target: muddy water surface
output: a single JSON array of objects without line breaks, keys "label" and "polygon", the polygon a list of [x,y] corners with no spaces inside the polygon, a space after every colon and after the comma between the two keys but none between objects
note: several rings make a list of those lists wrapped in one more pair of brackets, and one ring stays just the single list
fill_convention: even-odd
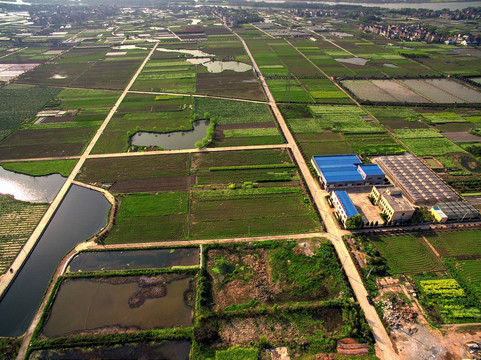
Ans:
[{"label": "muddy water surface", "polygon": [[156,282],[156,277],[100,278],[85,278],[68,280],[62,284],[56,298],[49,318],[43,330],[45,336],[54,337],[72,333],[76,333],[108,328],[137,329],[144,329],[167,328],[177,325],[186,327],[192,325],[193,309],[184,302],[184,295],[190,288],[191,276],[168,282],[164,285],[164,281]]},{"label": "muddy water surface", "polygon": [[73,258],[69,265],[69,272],[87,271],[118,270],[156,268],[165,268],[175,266],[191,266],[199,264],[199,248],[177,248],[175,249],[130,250],[126,251],[112,251],[84,252],[79,254]]}]

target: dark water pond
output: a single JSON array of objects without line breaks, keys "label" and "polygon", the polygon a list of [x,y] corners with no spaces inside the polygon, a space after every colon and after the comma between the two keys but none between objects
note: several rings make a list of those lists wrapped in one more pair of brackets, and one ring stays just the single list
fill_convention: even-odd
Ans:
[{"label": "dark water pond", "polygon": [[87,239],[99,231],[106,225],[108,212],[110,204],[101,193],[78,186],[73,185],[69,190],[65,198],[28,259],[14,280],[11,286],[0,301],[0,336],[12,337],[22,335],[28,328],[42,299],[51,277],[61,259],[74,247],[79,243]]},{"label": "dark water pond", "polygon": [[51,202],[53,200],[64,183],[66,178],[58,174],[54,174],[46,176],[32,176],[21,174],[6,170],[0,166],[0,194],[6,194],[13,195],[15,199],[23,201],[36,202]]},{"label": "dark water pond", "polygon": [[109,328],[122,329],[144,329],[169,328],[176,325],[183,326],[192,326],[193,309],[185,303],[185,295],[191,288],[191,276],[171,279],[169,274],[155,276],[92,278],[83,278],[67,280],[61,286],[56,298],[49,318],[43,330],[43,334],[48,337],[54,337],[69,334]]},{"label": "dark water pond", "polygon": [[61,350],[50,349],[34,351],[28,360],[58,360],[62,359],[69,360],[111,359],[126,360],[130,360],[134,359],[141,360],[159,359],[178,360],[188,360],[191,344],[189,341],[166,341],[160,344],[125,344],[109,347],[95,347],[87,349],[82,348],[60,349]]},{"label": "dark water pond", "polygon": [[163,134],[159,133],[139,132],[132,136],[131,141],[134,146],[158,146],[166,150],[185,149],[189,149],[194,148],[194,144],[198,141],[201,141],[206,135],[209,124],[209,120],[201,120],[193,123],[194,129],[189,131],[177,131]]},{"label": "dark water pond", "polygon": [[199,264],[199,248],[176,248],[174,249],[131,250],[125,251],[110,251],[88,252],[83,252],[75,256],[69,264],[69,272],[88,271],[117,270],[155,268],[165,268],[175,266],[191,266]]}]

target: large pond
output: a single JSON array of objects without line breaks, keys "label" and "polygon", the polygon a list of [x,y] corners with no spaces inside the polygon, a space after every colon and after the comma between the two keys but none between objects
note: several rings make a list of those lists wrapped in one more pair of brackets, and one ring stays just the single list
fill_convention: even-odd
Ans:
[{"label": "large pond", "polygon": [[66,280],[61,286],[57,295],[48,320],[42,332],[46,337],[54,337],[74,333],[81,333],[105,329],[144,329],[169,328],[177,325],[185,327],[192,326],[193,308],[186,303],[189,297],[192,306],[193,296],[191,275],[168,274],[154,276],[91,278],[83,278]]},{"label": "large pond", "polygon": [[33,251],[0,302],[0,336],[14,337],[22,335],[28,328],[42,299],[51,277],[61,259],[74,247],[81,242],[89,238],[102,229],[107,224],[107,215],[110,208],[110,204],[101,193],[74,185],[70,189]]},{"label": "large pond", "polygon": [[167,150],[182,149],[189,149],[194,148],[195,143],[202,140],[206,135],[209,124],[209,120],[201,120],[193,122],[194,129],[189,131],[177,131],[169,133],[161,133],[139,132],[132,136],[131,139],[132,144],[136,146],[157,146]]},{"label": "large pond", "polygon": [[6,170],[0,166],[0,193],[12,195],[17,200],[33,202],[51,202],[53,200],[64,183],[66,179],[58,174],[54,174],[46,176],[30,176]]},{"label": "large pond", "polygon": [[48,349],[33,351],[28,360],[39,360],[44,359],[55,360],[66,359],[79,360],[102,359],[129,360],[133,359],[142,360],[158,359],[181,360],[188,360],[191,346],[190,341],[166,341],[160,344],[156,343],[121,344],[114,346],[104,346],[84,348],[54,349]]},{"label": "large pond", "polygon": [[357,57],[352,57],[354,58],[336,58],[335,60],[342,63],[346,63],[350,64],[364,66],[367,62],[371,61],[369,59],[365,59]]},{"label": "large pond", "polygon": [[70,263],[68,269],[69,272],[88,271],[104,271],[134,269],[159,268],[166,268],[174,266],[193,266],[199,264],[199,248],[191,248],[160,249],[142,250],[110,251],[88,252],[83,252],[74,257]]},{"label": "large pond", "polygon": [[231,70],[237,72],[245,72],[253,68],[252,66],[247,64],[236,61],[213,61],[209,58],[190,58],[185,60],[193,64],[201,64],[206,67],[209,72],[214,73],[220,73],[226,70]]}]

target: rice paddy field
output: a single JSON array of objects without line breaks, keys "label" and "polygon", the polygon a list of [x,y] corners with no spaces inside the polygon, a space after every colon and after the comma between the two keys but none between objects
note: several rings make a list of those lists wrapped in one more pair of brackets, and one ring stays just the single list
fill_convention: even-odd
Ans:
[{"label": "rice paddy field", "polygon": [[443,264],[438,260],[436,256],[424,242],[420,235],[411,235],[389,236],[377,237],[373,239],[382,256],[386,259],[387,265],[393,274],[410,274],[428,272],[441,271],[445,269]]}]

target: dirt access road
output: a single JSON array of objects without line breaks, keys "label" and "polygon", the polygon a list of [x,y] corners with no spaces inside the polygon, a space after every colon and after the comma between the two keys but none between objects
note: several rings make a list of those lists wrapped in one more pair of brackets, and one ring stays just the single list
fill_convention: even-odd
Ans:
[{"label": "dirt access road", "polygon": [[381,359],[389,360],[399,358],[394,350],[390,339],[374,307],[369,304],[367,300],[367,292],[345,245],[341,238],[350,232],[340,229],[324,197],[324,193],[320,188],[318,182],[313,178],[305,161],[285,121],[278,108],[274,98],[253,56],[243,38],[234,32],[243,45],[257,73],[267,97],[268,101],[292,152],[298,164],[300,170],[312,195],[315,205],[318,209],[323,219],[324,223],[344,268],[357,299],[365,314],[367,320],[372,329],[376,342],[376,355]]}]

